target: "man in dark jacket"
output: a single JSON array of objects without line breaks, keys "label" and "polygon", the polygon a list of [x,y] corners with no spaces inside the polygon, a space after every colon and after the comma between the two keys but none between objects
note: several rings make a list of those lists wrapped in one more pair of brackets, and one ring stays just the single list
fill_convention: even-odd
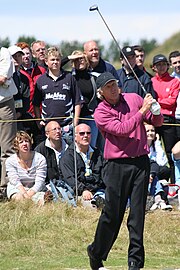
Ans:
[{"label": "man in dark jacket", "polygon": [[65,152],[68,146],[65,142],[61,137],[61,128],[58,122],[54,121],[50,121],[45,127],[45,131],[47,139],[39,144],[35,149],[36,151],[40,153],[46,158],[47,164],[47,171],[46,184],[49,184],[49,181],[54,179],[59,180],[60,176],[59,169],[59,161]]},{"label": "man in dark jacket", "polygon": [[[82,201],[83,205],[87,205],[96,204],[96,206],[101,206],[97,204],[104,202],[103,198],[104,196],[104,192],[105,186],[103,182],[102,176],[103,168],[103,158],[100,152],[97,148],[93,148],[90,146],[91,136],[91,130],[89,126],[83,123],[76,126],[75,131],[75,148],[76,152],[77,172],[77,183],[78,195],[82,197]],[[60,169],[62,173],[63,179],[75,192],[76,190],[75,168],[74,157],[74,144],[71,144],[64,154],[60,161]]]},{"label": "man in dark jacket", "polygon": [[[117,71],[119,78],[120,84],[122,85],[121,88],[124,93],[135,93],[139,95],[143,98],[144,98],[146,94],[144,92],[140,84],[137,80],[132,71],[133,68],[133,70],[137,76],[142,85],[144,86],[145,90],[153,96],[153,98],[156,98],[156,95],[152,85],[151,79],[149,75],[143,70],[139,69],[139,68],[136,64],[136,55],[134,50],[133,47],[129,46],[125,46],[122,50],[120,57],[122,64],[122,68],[118,70]],[[127,62],[125,58],[124,59],[124,55],[125,55],[129,63],[129,64]],[[132,70],[129,65],[130,64],[132,68]]]}]

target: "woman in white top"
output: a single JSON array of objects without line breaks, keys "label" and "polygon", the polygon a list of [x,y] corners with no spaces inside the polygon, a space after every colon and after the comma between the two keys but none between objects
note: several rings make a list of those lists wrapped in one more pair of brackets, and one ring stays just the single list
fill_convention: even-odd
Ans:
[{"label": "woman in white top", "polygon": [[27,199],[31,199],[36,202],[43,202],[44,198],[44,192],[42,192],[45,186],[45,181],[47,169],[46,159],[43,155],[35,151],[31,150],[32,143],[32,139],[26,132],[22,131],[18,131],[14,140],[14,149],[16,153],[7,158],[6,163],[6,168],[9,181],[7,187],[7,196],[9,199],[22,200]]},{"label": "woman in white top", "polygon": [[164,181],[168,183],[171,171],[169,167],[167,166],[168,160],[165,152],[162,147],[161,143],[158,137],[158,134],[156,134],[154,126],[152,125],[145,124],[145,126],[147,134],[147,140],[149,147],[150,151],[149,155],[151,167],[150,165],[150,174],[149,185],[148,192],[149,190],[149,195],[154,196],[154,200],[155,202],[150,209],[150,210],[154,210],[158,208],[162,209],[163,210],[172,210],[172,206],[168,204],[167,196],[167,192],[165,192],[164,187],[159,181],[160,180],[166,180]]},{"label": "woman in white top", "polygon": [[169,181],[169,179],[171,171],[169,167],[167,166],[168,162],[168,160],[165,151],[162,146],[158,134],[156,134],[154,126],[152,125],[145,124],[145,126],[147,134],[147,140],[149,147],[150,151],[149,156],[151,164],[151,174],[156,174],[159,180],[166,179],[164,180]]}]

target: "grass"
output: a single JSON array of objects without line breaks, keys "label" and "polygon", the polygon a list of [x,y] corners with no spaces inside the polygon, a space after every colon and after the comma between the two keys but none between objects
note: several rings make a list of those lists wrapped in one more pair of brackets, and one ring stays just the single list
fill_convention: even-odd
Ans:
[{"label": "grass", "polygon": [[[81,269],[90,269],[85,247],[93,240],[93,238],[100,212],[93,211],[81,208],[82,207],[73,208],[61,203],[51,204],[47,204],[43,207],[38,207],[29,202],[23,203],[8,202],[4,203],[0,203],[0,214],[1,218],[0,225],[0,270],[40,270]],[[165,212],[158,210],[153,213],[147,213],[146,217],[145,232],[145,242],[146,258],[145,269],[164,269],[169,270],[180,268],[180,212],[175,209],[171,212]],[[116,269],[120,270],[127,269],[128,232],[126,226],[127,214],[126,212],[119,236],[109,255],[107,262],[105,262],[106,267],[111,270]]]}]

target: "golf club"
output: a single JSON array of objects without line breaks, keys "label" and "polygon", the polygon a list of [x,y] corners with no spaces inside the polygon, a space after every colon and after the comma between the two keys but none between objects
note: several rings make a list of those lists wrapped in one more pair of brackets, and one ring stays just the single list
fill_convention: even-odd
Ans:
[{"label": "golf club", "polygon": [[[115,43],[119,50],[119,51],[123,56],[129,67],[134,75],[136,79],[140,85],[145,94],[147,94],[147,92],[143,85],[139,79],[133,68],[129,62],[126,56],[123,52],[119,44],[113,34],[109,27],[104,18],[99,10],[98,6],[96,5],[94,5],[89,8],[89,11],[97,11],[99,14],[104,23],[112,37]],[[151,112],[154,114],[159,113],[160,107],[159,103],[156,100],[151,106]]]}]

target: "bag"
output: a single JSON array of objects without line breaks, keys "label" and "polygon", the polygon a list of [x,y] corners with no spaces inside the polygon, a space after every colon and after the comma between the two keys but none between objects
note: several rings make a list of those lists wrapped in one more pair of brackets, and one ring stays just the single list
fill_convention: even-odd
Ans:
[{"label": "bag", "polygon": [[154,196],[148,195],[147,198],[146,203],[146,207],[145,211],[147,212],[150,211],[151,208],[154,203]]},{"label": "bag", "polygon": [[53,195],[53,201],[58,201],[59,199],[63,202],[65,202],[75,207],[77,206],[74,196],[74,192],[72,188],[66,183],[62,180],[58,180],[55,179],[51,180],[50,181],[50,185],[51,191]]},{"label": "bag", "polygon": [[101,189],[97,191],[94,195],[91,201],[91,204],[96,205],[97,208],[102,209],[104,208],[105,204],[105,191],[102,189]]}]

